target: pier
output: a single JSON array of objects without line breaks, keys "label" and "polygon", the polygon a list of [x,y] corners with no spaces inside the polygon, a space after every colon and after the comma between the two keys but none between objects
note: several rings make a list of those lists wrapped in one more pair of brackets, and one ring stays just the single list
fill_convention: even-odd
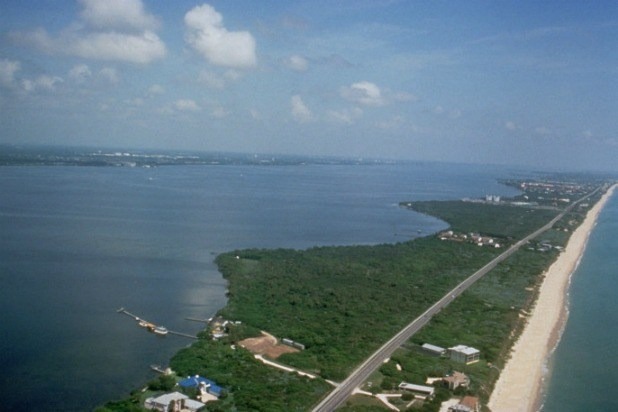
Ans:
[{"label": "pier", "polygon": [[197,340],[199,337],[185,333],[169,330],[161,325],[157,325],[142,318],[128,311],[123,307],[122,307],[117,310],[117,313],[123,314],[131,318],[137,322],[139,326],[145,328],[149,331],[160,336],[164,336],[170,334],[183,337]]},{"label": "pier", "polygon": [[201,319],[189,317],[188,317],[184,319],[190,321],[203,323],[207,324],[212,320],[210,319]]}]

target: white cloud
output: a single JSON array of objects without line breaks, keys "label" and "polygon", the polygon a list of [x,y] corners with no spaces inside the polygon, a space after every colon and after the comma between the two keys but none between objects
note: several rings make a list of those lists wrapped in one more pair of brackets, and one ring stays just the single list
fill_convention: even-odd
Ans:
[{"label": "white cloud", "polygon": [[201,110],[200,106],[193,100],[191,99],[180,99],[174,102],[174,106],[177,110],[182,111],[196,112]]},{"label": "white cloud", "polygon": [[223,18],[213,7],[207,4],[191,9],[185,16],[185,23],[187,27],[186,41],[200,54],[212,64],[222,66],[240,68],[250,68],[257,64],[255,41],[252,35],[247,31],[228,31],[222,24]]},{"label": "white cloud", "polygon": [[105,67],[99,71],[99,76],[106,80],[107,81],[112,84],[114,84],[118,83],[120,79],[118,73],[116,69],[111,67]]},{"label": "white cloud", "polygon": [[38,90],[53,91],[57,83],[62,83],[63,79],[56,76],[42,75],[33,80],[25,79],[22,81],[22,85],[25,91],[29,92],[33,92]]},{"label": "white cloud", "polygon": [[309,108],[305,104],[300,96],[301,95],[295,95],[291,97],[291,112],[294,119],[299,122],[303,123],[312,120],[313,116]]},{"label": "white cloud", "polygon": [[166,52],[165,46],[156,34],[150,31],[146,31],[140,34],[129,34],[113,32],[104,32],[88,34],[82,37],[73,37],[68,39],[60,40],[65,44],[58,44],[62,51],[68,54],[79,56],[85,58],[113,61],[123,61],[135,63],[146,64],[165,56]]},{"label": "white cloud", "polygon": [[584,130],[582,134],[585,139],[588,140],[592,139],[594,136],[593,132],[590,130]]},{"label": "white cloud", "polygon": [[368,106],[381,106],[385,104],[385,102],[380,89],[376,84],[366,81],[355,83],[348,87],[342,87],[340,93],[343,98],[356,103]]},{"label": "white cloud", "polygon": [[69,72],[69,77],[73,80],[79,83],[82,83],[92,76],[92,72],[88,66],[84,64],[80,64],[73,67]]},{"label": "white cloud", "polygon": [[308,60],[303,57],[298,55],[294,55],[289,57],[289,58],[285,60],[285,65],[289,68],[296,71],[306,71],[308,68]]},{"label": "white cloud", "polygon": [[82,19],[90,25],[96,28],[103,29],[119,29],[152,30],[156,29],[159,25],[157,18],[145,11],[144,6],[141,0],[79,0],[83,7],[81,14]]},{"label": "white cloud", "polygon": [[350,109],[345,109],[337,111],[333,110],[329,111],[328,114],[329,118],[334,121],[349,124],[353,124],[357,119],[361,117],[363,113],[362,109],[358,108],[359,107],[355,107]]},{"label": "white cloud", "polygon": [[207,70],[202,70],[198,77],[198,81],[203,84],[210,88],[215,89],[221,89],[225,88],[228,83],[235,81],[242,77],[242,73],[236,70],[231,69],[227,70],[222,74]]},{"label": "white cloud", "polygon": [[506,121],[504,126],[505,126],[506,129],[512,131],[516,130],[518,128],[516,124],[512,121]]},{"label": "white cloud", "polygon": [[7,87],[11,87],[15,85],[15,73],[19,71],[21,67],[20,62],[6,59],[0,59],[0,84]]},{"label": "white cloud", "polygon": [[112,61],[121,61],[142,64],[147,64],[164,57],[166,53],[165,45],[153,30],[158,24],[155,18],[145,12],[140,0],[108,0],[104,1],[90,0],[81,0],[83,8],[81,15],[86,24],[81,21],[74,23],[55,36],[50,35],[47,31],[41,28],[30,32],[17,32],[11,33],[11,37],[15,40],[29,44],[48,54],[63,54],[90,59]]}]

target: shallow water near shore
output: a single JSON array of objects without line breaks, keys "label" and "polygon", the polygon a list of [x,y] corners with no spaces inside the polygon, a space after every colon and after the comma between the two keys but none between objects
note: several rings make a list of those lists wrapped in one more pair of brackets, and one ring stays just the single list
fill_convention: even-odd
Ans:
[{"label": "shallow water near shore", "polygon": [[615,346],[618,341],[618,260],[618,197],[615,191],[599,215],[595,226],[589,238],[585,253],[571,279],[571,285],[569,293],[569,315],[563,334],[550,362],[550,369],[542,411],[546,412],[561,411],[618,411],[618,399],[613,392],[618,378],[618,353]]},{"label": "shallow water near shore", "polygon": [[398,201],[479,197],[489,194],[510,195],[517,191],[497,184],[496,177],[511,177],[509,170],[492,167],[437,164],[404,164],[396,165],[210,166],[171,166],[148,169],[101,167],[0,167],[0,309],[3,313],[0,340],[0,383],[3,389],[2,409],[6,411],[87,411],[107,400],[118,399],[153,377],[149,364],[166,364],[173,353],[192,342],[178,336],[157,337],[142,330],[130,318],[115,313],[122,305],[131,312],[176,331],[195,333],[203,326],[184,318],[208,318],[224,305],[226,285],[212,262],[217,254],[238,248],[306,248],[318,245],[338,245],[392,243],[431,233],[446,227],[443,222],[398,207]]}]

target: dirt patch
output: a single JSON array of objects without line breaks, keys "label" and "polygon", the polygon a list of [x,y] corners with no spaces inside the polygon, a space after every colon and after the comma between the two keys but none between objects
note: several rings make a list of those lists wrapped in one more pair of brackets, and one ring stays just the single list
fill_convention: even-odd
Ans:
[{"label": "dirt patch", "polygon": [[284,353],[294,353],[299,351],[299,350],[283,344],[280,344],[275,337],[265,332],[262,332],[262,336],[251,338],[249,338],[239,342],[239,345],[256,354],[264,355],[272,359],[276,359]]}]

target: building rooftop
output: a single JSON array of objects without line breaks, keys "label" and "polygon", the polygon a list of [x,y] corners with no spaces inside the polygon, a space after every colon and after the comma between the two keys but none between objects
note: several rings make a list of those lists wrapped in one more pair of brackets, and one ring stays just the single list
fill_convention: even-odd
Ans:
[{"label": "building rooftop", "polygon": [[478,350],[474,348],[463,345],[457,345],[457,346],[449,348],[451,351],[463,353],[467,355],[472,355],[480,352]]}]

